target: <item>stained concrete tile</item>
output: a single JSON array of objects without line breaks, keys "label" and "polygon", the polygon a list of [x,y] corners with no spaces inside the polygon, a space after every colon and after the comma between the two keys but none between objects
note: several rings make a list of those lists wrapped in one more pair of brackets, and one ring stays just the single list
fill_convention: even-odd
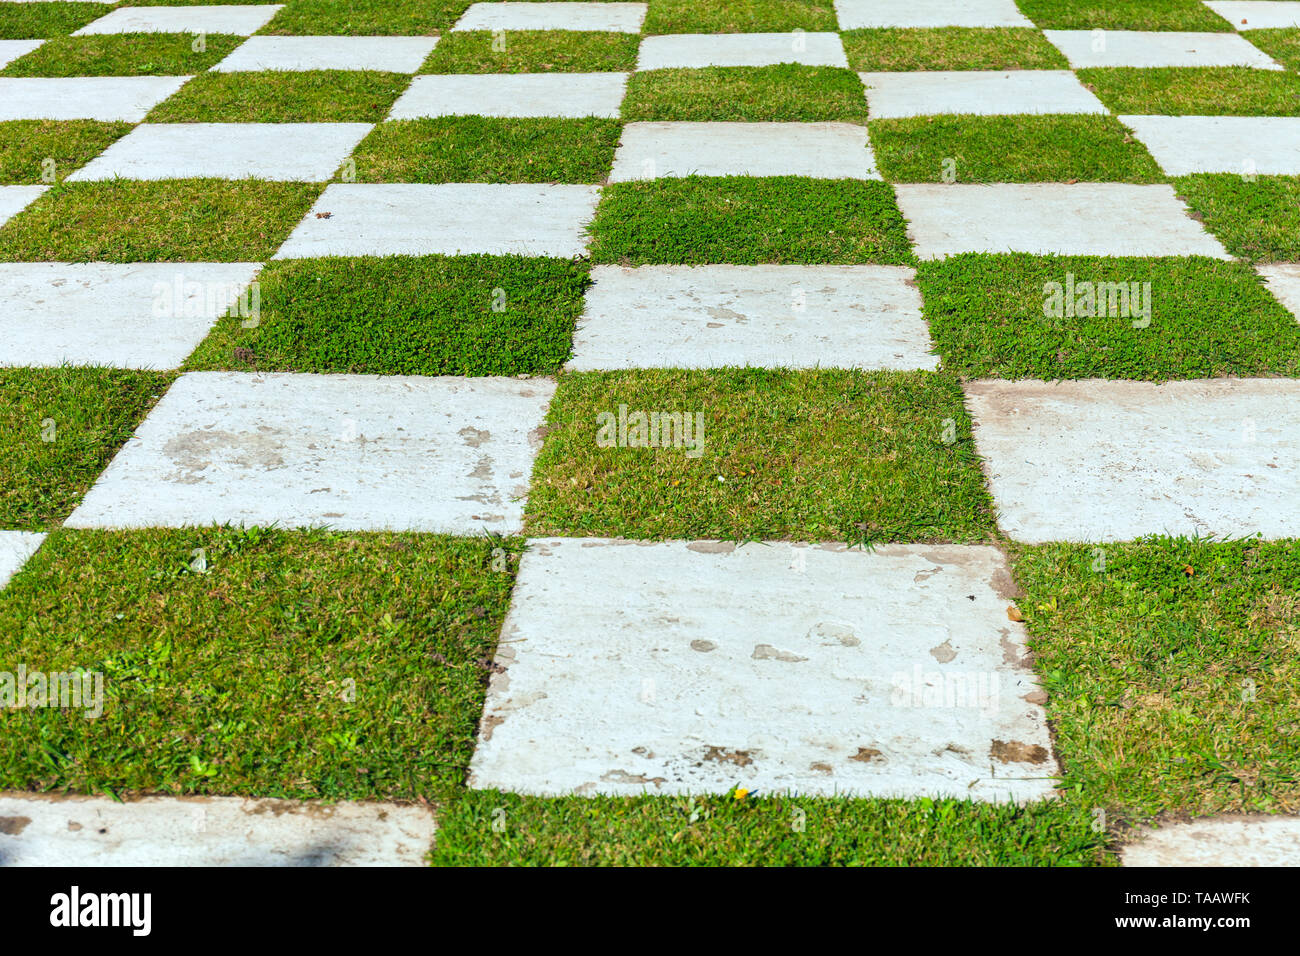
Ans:
[{"label": "stained concrete tile", "polygon": [[27,206],[49,188],[48,186],[24,185],[5,185],[0,187],[0,226],[23,210]]},{"label": "stained concrete tile", "polygon": [[593,216],[600,195],[598,186],[527,184],[331,184],[276,254],[277,259],[328,256],[471,254],[550,256],[561,258],[586,255],[585,229]]},{"label": "stained concrete tile", "polygon": [[997,549],[965,546],[880,546],[871,551],[789,543],[653,542],[571,538],[535,540],[523,557],[496,660],[503,669],[491,681],[468,784],[538,794],[720,793],[736,785],[763,793],[844,794],[901,797],[950,795],[992,800],[1048,797],[1057,770],[1037,687],[1025,660],[1024,630],[1007,618],[1009,570]]},{"label": "stained concrete tile", "polygon": [[517,532],[521,525],[522,501],[540,439],[536,434],[556,385],[550,379],[476,378],[202,372],[183,374],[157,404],[67,521],[69,527],[176,527],[228,521],[240,525],[327,526],[345,530],[409,530],[468,535]]},{"label": "stained concrete tile", "polygon": [[899,184],[894,187],[916,254],[923,259],[940,258],[965,252],[1018,252],[1069,255],[1152,256],[1201,255],[1229,259],[1221,244],[1191,217],[1171,186],[1100,183],[1063,184],[1032,183],[1028,184]]},{"label": "stained concrete tile", "polygon": [[874,369],[936,369],[937,363],[922,314],[922,301],[910,268],[893,266],[714,265],[704,266],[594,267],[569,369],[710,368],[729,366],[794,367],[844,367]]},{"label": "stained concrete tile", "polygon": [[608,182],[618,182],[668,177],[749,175],[754,176],[790,175],[832,179],[880,179],[867,138],[866,128],[855,124],[839,123],[640,122],[625,125]]},{"label": "stained concrete tile", "polygon": [[411,85],[395,103],[388,118],[393,120],[456,115],[477,115],[493,117],[587,117],[618,118],[627,83],[628,73],[468,74],[425,75],[415,77]]},{"label": "stained concrete tile", "polygon": [[[0,531],[0,588],[4,587],[12,577],[39,548],[47,534],[21,531]],[[0,853],[0,859],[4,855]]]},{"label": "stained concrete tile", "polygon": [[1269,175],[1300,175],[1300,117],[1252,116],[1185,116],[1123,115],[1118,119],[1130,129],[1168,175],[1177,176],[1199,173],[1227,173]]},{"label": "stained concrete tile", "polygon": [[646,14],[646,4],[625,2],[485,2],[472,4],[453,26],[452,30],[559,30],[639,33]]},{"label": "stained concrete tile", "polygon": [[0,78],[0,121],[30,119],[69,120],[85,119],[106,122],[141,122],[155,105],[174,94],[192,77],[187,76],[135,77],[7,78]]},{"label": "stained concrete tile", "polygon": [[127,368],[177,369],[208,332],[214,322],[240,300],[261,264],[171,263],[41,263],[0,263],[0,300],[9,304],[0,314],[0,366],[57,367],[65,362]]},{"label": "stained concrete tile", "polygon": [[1205,5],[1232,24],[1238,31],[1300,27],[1300,2],[1260,0],[1241,0],[1241,2],[1226,2],[1222,0],[1206,0]]},{"label": "stained concrete tile", "polygon": [[1018,70],[1008,72],[986,71],[941,71],[862,73],[871,119],[947,114],[975,114],[980,115],[1108,113],[1107,109],[1070,71]]},{"label": "stained concrete tile", "polygon": [[1256,272],[1264,279],[1269,290],[1285,307],[1300,319],[1300,264],[1270,264],[1256,266]]},{"label": "stained concrete tile", "polygon": [[1223,816],[1170,824],[1161,828],[1145,830],[1142,836],[1121,850],[1122,865],[1133,867],[1251,867],[1255,866],[1300,867],[1300,817],[1288,816],[1250,815],[1246,816]]},{"label": "stained concrete tile", "polygon": [[964,0],[960,3],[954,3],[950,0],[834,0],[840,30],[889,27],[1034,27],[1033,23],[1022,14],[1013,0]]},{"label": "stained concrete tile", "polygon": [[179,33],[206,33],[249,36],[267,24],[284,4],[264,5],[218,5],[121,7],[73,32],[72,36],[150,32]]},{"label": "stained concrete tile", "polygon": [[1044,34],[1066,57],[1072,68],[1107,67],[1182,67],[1241,66],[1278,70],[1284,68],[1239,35],[1228,33],[1102,31],[1095,37],[1093,31],[1044,30]]},{"label": "stained concrete tile", "polygon": [[6,39],[0,41],[0,67],[3,67],[40,47],[45,41],[41,39]]},{"label": "stained concrete tile", "polygon": [[839,33],[828,32],[790,33],[699,34],[651,36],[644,38],[639,46],[637,69],[643,71],[672,68],[736,67],[744,66],[755,67],[791,63],[814,66],[848,67]]},{"label": "stained concrete tile", "polygon": [[363,70],[415,73],[436,46],[439,38],[421,36],[255,36],[248,39],[211,69],[216,72],[258,71]]},{"label": "stained concrete tile", "polygon": [[7,866],[149,866],[420,866],[434,841],[437,824],[427,808],[384,803],[297,801],[231,797],[150,797],[123,802],[101,797],[9,793],[0,794],[0,817],[9,823],[0,830],[0,862]]},{"label": "stained concrete tile", "polygon": [[1032,381],[978,381],[965,384],[978,452],[983,456],[1001,528],[1013,539],[1034,543],[1050,541],[1123,541],[1150,534],[1238,537],[1258,532],[1268,539],[1300,536],[1300,381],[1277,379],[1168,382],[1164,383],[1089,380],[1052,383]]},{"label": "stained concrete tile", "polygon": [[374,126],[364,123],[174,123],[141,125],[116,142],[95,159],[68,177],[70,181],[104,180],[119,177],[138,180],[209,177],[232,180],[250,177],[281,181],[327,181],[335,175],[344,160]]}]

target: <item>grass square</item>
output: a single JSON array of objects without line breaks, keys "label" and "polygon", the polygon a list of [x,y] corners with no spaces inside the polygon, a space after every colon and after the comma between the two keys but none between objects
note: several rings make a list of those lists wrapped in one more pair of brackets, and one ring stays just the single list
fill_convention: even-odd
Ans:
[{"label": "grass square", "polygon": [[841,36],[850,68],[864,72],[1007,70],[1016,69],[1068,69],[1068,60],[1039,31],[1029,28],[946,28],[881,28],[844,31]]},{"label": "grass square", "polygon": [[945,115],[874,120],[868,125],[876,162],[883,177],[889,182],[933,182],[954,181],[963,183],[1014,182],[1110,182],[1147,183],[1164,181],[1164,175],[1150,154],[1112,115],[1030,115],[996,116]]},{"label": "grass square", "polygon": [[388,121],[378,124],[354,150],[357,181],[439,183],[464,182],[513,183],[597,183],[608,177],[622,127],[616,119],[494,118],[475,116],[458,116]]},{"label": "grass square", "polygon": [[49,190],[0,229],[0,261],[221,262],[259,262],[270,258],[305,214],[323,189],[323,184],[290,183],[244,180],[195,179],[152,181],[121,180],[63,183]]},{"label": "grass square", "polygon": [[587,31],[507,31],[497,35],[490,31],[458,31],[445,33],[419,72],[438,74],[563,72],[632,72],[635,68],[640,36],[634,34]]},{"label": "grass square", "polygon": [[966,377],[1051,380],[1089,378],[1156,380],[1300,375],[1300,326],[1246,264],[1196,257],[1142,258],[967,254],[921,264],[917,274],[931,335],[946,369]]},{"label": "grass square", "polygon": [[1040,29],[1217,32],[1226,32],[1234,29],[1231,25],[1199,0],[1017,0],[1019,7]]},{"label": "grass square", "polygon": [[1290,73],[1241,67],[1181,68],[1101,68],[1078,70],[1078,77],[1109,109],[1119,114],[1189,115],[1210,116],[1235,115],[1300,115],[1300,76]]},{"label": "grass square", "polygon": [[1235,174],[1196,174],[1172,180],[1180,197],[1185,200],[1190,210],[1223,244],[1232,255],[1253,262],[1300,262],[1300,176],[1256,176],[1249,179]]},{"label": "grass square", "polygon": [[382,35],[401,36],[434,35],[450,28],[473,0],[423,0],[419,3],[412,3],[407,0],[348,0],[345,5],[336,0],[288,0],[284,7],[258,34],[272,34],[314,36],[321,35],[376,36]]},{"label": "grass square", "polygon": [[51,174],[58,182],[104,151],[108,146],[131,130],[133,124],[122,122],[105,123],[88,120],[61,121],[43,120],[0,121],[0,185],[30,184],[34,185],[46,182]]},{"label": "grass square", "polygon": [[853,71],[839,68],[783,64],[764,67],[714,67],[699,69],[666,69],[634,73],[630,78],[627,93],[622,105],[622,118],[626,121],[706,121],[795,122],[837,121],[866,123],[867,104],[861,80]]},{"label": "grass square", "polygon": [[241,36],[205,34],[202,51],[193,50],[196,39],[192,34],[134,33],[59,38],[50,40],[34,51],[10,63],[0,74],[4,76],[33,77],[122,76],[164,75],[179,76],[201,73],[223,59],[245,40]]},{"label": "grass square", "polygon": [[[847,370],[791,371],[737,368],[702,371],[666,370],[565,374],[548,412],[546,441],[535,465],[525,521],[528,534],[669,539],[789,539],[805,541],[962,541],[986,539],[994,533],[992,511],[972,442],[960,385],[952,376],[930,373],[869,373]],[[635,413],[693,414],[693,433],[682,447],[637,447]],[[622,411],[630,424],[624,436],[617,419]]]},{"label": "grass square", "polygon": [[11,2],[0,2],[0,39],[39,39],[65,36],[106,14],[110,8],[100,3],[58,2],[19,3]]},{"label": "grass square", "polygon": [[[102,675],[103,713],[93,720],[78,711],[31,707],[6,714],[0,742],[0,788],[123,793],[209,793],[291,798],[390,799],[440,798],[463,781],[512,577],[519,542],[394,533],[361,534],[206,527],[147,531],[62,531],[53,535],[0,595],[0,661],[48,672],[81,669]],[[195,570],[199,548],[207,569]]]},{"label": "grass square", "polygon": [[[0,528],[38,531],[49,530],[64,521],[173,379],[174,374],[89,367],[41,368],[0,368]],[[0,625],[0,633],[17,633],[22,628]]]},{"label": "grass square", "polygon": [[147,123],[194,122],[231,123],[379,122],[411,81],[407,74],[373,71],[313,70],[309,71],[286,71],[205,73],[192,80],[149,112]]},{"label": "grass square", "polygon": [[1300,70],[1300,28],[1273,28],[1248,31],[1242,35],[1258,48],[1292,71]]},{"label": "grass square", "polygon": [[911,264],[913,260],[904,222],[891,187],[878,181],[818,180],[801,177],[688,177],[606,185],[591,227],[591,255],[594,262],[623,265],[732,263],[737,264],[854,264],[858,263]]},{"label": "grass square", "polygon": [[798,29],[808,31],[836,31],[837,21],[832,0],[650,0],[643,30],[647,34],[788,32]]},{"label": "grass square", "polygon": [[497,256],[298,259],[269,263],[259,276],[260,314],[256,327],[244,328],[244,319],[231,315],[220,320],[186,365],[186,369],[216,369],[393,375],[531,375],[555,373],[570,355],[574,327],[582,308],[589,268],[584,264],[555,259]]}]

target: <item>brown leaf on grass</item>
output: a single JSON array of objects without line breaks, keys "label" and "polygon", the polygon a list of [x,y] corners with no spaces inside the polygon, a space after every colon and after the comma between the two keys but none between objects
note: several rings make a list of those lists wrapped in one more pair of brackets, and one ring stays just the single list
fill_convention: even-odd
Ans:
[{"label": "brown leaf on grass", "polygon": [[1023,615],[1019,608],[1013,605],[1007,607],[1007,615],[1010,620],[1014,622],[1019,622],[1023,621]]}]

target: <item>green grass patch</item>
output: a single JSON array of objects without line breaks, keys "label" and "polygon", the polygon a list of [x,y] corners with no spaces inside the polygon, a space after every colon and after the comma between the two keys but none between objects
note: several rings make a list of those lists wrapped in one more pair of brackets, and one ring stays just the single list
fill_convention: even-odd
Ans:
[{"label": "green grass patch", "polygon": [[1289,73],[1241,67],[1212,67],[1208,68],[1098,68],[1077,71],[1079,78],[1111,110],[1120,114],[1188,115],[1216,116],[1221,115],[1300,115],[1300,77]]},{"label": "green grass patch", "polygon": [[1272,29],[1250,30],[1243,34],[1251,43],[1290,70],[1300,70],[1300,28],[1270,28]]},{"label": "green grass patch", "polygon": [[1068,60],[1039,31],[1028,28],[887,28],[850,30],[842,33],[842,40],[850,67],[855,71],[880,72],[939,70],[954,71],[1032,69],[1068,69]]},{"label": "green grass patch", "polygon": [[[436,798],[462,783],[513,573],[513,560],[493,571],[493,548],[518,552],[519,542],[412,534],[353,534],[207,527],[126,532],[57,532],[0,595],[0,667],[47,671],[85,670],[103,673],[103,713],[87,720],[83,712],[50,708],[0,711],[0,788],[123,793],[223,793],[287,798],[394,799]],[[206,571],[194,571],[195,550],[203,548]]]},{"label": "green grass patch", "polygon": [[1093,30],[1224,32],[1233,29],[1229,23],[1198,0],[1017,0],[1019,7],[1040,29]]},{"label": "green grass patch", "polygon": [[[868,373],[846,370],[788,371],[756,369],[724,369],[705,371],[665,370],[565,374],[549,410],[546,441],[535,466],[525,522],[530,535],[601,536],[662,539],[787,539],[809,541],[962,541],[986,539],[994,533],[991,508],[973,446],[961,390],[953,377],[928,373]],[[619,415],[621,406],[633,412],[692,413],[702,426],[678,447],[636,447],[632,419],[625,441],[601,414]]]},{"label": "green grass patch", "polygon": [[[0,528],[22,530],[49,530],[67,517],[173,379],[173,374],[88,367],[45,368],[0,368]],[[0,624],[0,633],[15,633],[19,629]]]},{"label": "green grass patch", "polygon": [[423,0],[419,3],[412,3],[407,0],[350,0],[344,5],[335,0],[290,0],[260,32],[261,34],[301,35],[396,36],[433,35],[449,28],[471,4],[472,0]]},{"label": "green grass patch", "polygon": [[34,51],[9,64],[0,75],[25,77],[129,76],[158,75],[180,76],[201,73],[220,61],[244,41],[244,37],[213,34],[205,35],[205,48],[201,53],[192,49],[196,38],[191,34],[133,33],[112,35],[68,36],[50,40]]},{"label": "green grass patch", "polygon": [[99,3],[55,2],[21,3],[0,2],[0,39],[38,39],[65,36],[108,13],[111,8]]},{"label": "green grass patch", "polygon": [[0,121],[0,184],[40,184],[46,181],[51,171],[56,181],[61,180],[97,156],[115,141],[131,130],[133,124],[122,122],[106,123],[87,120],[59,121],[45,120]]},{"label": "green grass patch", "polygon": [[261,314],[256,328],[244,328],[242,319],[232,315],[222,319],[188,362],[185,368],[405,375],[505,375],[554,373],[569,358],[574,325],[581,312],[588,270],[585,264],[553,259],[499,256],[301,259],[271,262],[259,276]]},{"label": "green grass patch", "polygon": [[650,0],[643,32],[648,34],[788,32],[798,29],[809,31],[836,31],[837,23],[832,0]]},{"label": "green grass patch", "polygon": [[[1269,294],[1253,271],[1245,264],[1198,257],[1140,258],[966,254],[920,265],[917,276],[932,337],[947,369],[968,377],[1056,379],[1091,378],[1162,380],[1300,375],[1300,324]],[[1098,283],[1117,284],[1113,292],[1106,286],[1098,293]]]},{"label": "green grass patch", "polygon": [[353,152],[358,182],[380,182],[597,183],[608,177],[622,128],[618,121],[605,119],[455,117],[386,121],[376,126]]},{"label": "green grass patch", "polygon": [[903,220],[890,186],[876,181],[834,181],[795,177],[691,177],[611,184],[605,188],[590,230],[592,261],[630,265],[659,264],[860,263],[910,264],[913,260]]},{"label": "green grass patch", "polygon": [[405,74],[369,71],[315,70],[217,73],[206,73],[197,77],[151,111],[147,122],[301,123],[310,122],[380,122],[409,83],[411,78]]},{"label": "green grass patch", "polygon": [[722,67],[656,70],[632,74],[621,110],[624,121],[708,121],[795,122],[838,121],[866,123],[867,105],[861,80],[852,71],[838,68],[786,64],[763,67]]},{"label": "green grass patch", "polygon": [[634,71],[640,37],[634,34],[587,31],[506,31],[495,37],[492,31],[458,31],[445,33],[419,72],[439,74],[565,72],[629,72]]},{"label": "green grass patch", "polygon": [[1196,174],[1177,178],[1173,182],[1180,197],[1186,201],[1190,209],[1233,255],[1254,262],[1300,262],[1300,176],[1256,176],[1252,181],[1236,174]]},{"label": "green grass patch", "polygon": [[320,184],[208,179],[138,181],[122,180],[64,183],[50,189],[0,229],[0,261],[100,261],[123,262],[177,261],[255,262],[269,259],[301,220],[324,187]]}]

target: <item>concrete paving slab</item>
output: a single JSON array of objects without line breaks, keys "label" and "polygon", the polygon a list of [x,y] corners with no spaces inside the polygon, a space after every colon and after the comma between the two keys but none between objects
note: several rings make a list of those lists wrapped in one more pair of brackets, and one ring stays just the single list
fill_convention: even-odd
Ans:
[{"label": "concrete paving slab", "polygon": [[518,532],[532,463],[542,441],[537,433],[556,385],[549,379],[478,378],[201,372],[182,375],[161,399],[65,523],[71,527],[179,527],[229,521],[240,525],[326,526],[344,530],[407,530],[469,535]]},{"label": "concrete paving slab", "polygon": [[709,368],[745,366],[804,368],[831,367],[904,370],[937,368],[912,268],[893,266],[716,265],[702,266],[595,267],[574,341],[574,357],[567,367],[575,370],[650,368]]},{"label": "concrete paving slab", "polygon": [[436,46],[439,38],[422,36],[255,36],[248,39],[212,68],[213,72],[339,70],[369,70],[405,73],[415,73]]},{"label": "concrete paving slab", "polygon": [[105,797],[64,796],[0,792],[0,866],[132,867],[137,866],[420,866],[433,843],[437,827],[432,813],[424,807],[385,803],[297,801],[231,797],[148,797],[122,803]]},{"label": "concrete paving slab", "polygon": [[210,177],[231,180],[253,177],[270,180],[323,182],[334,177],[343,161],[374,126],[366,123],[172,123],[140,125],[67,179],[71,181],[107,180],[119,177],[137,180]]},{"label": "concrete paving slab", "polygon": [[935,259],[966,252],[1017,252],[1071,255],[1152,256],[1200,255],[1225,259],[1230,258],[1219,242],[1191,217],[1171,186],[1100,183],[1063,184],[1033,183],[1025,184],[899,184],[894,187],[901,210],[909,223],[908,234],[920,259]]},{"label": "concrete paving slab", "polygon": [[600,191],[598,186],[529,184],[331,184],[276,254],[275,259],[327,256],[474,254],[547,256],[565,258],[586,255],[586,227],[593,217]]},{"label": "concrete paving slab", "polygon": [[1262,69],[1281,70],[1285,68],[1240,36],[1232,33],[1101,31],[1096,35],[1091,31],[1044,30],[1044,34],[1066,57],[1072,68],[1107,67],[1183,67],[1244,66]]},{"label": "concrete paving slab", "polygon": [[1130,129],[1168,175],[1177,176],[1199,173],[1232,173],[1252,175],[1300,175],[1300,117],[1254,116],[1187,116],[1121,115],[1118,119]]},{"label": "concrete paving slab", "polygon": [[0,530],[0,588],[4,587],[13,576],[39,548],[47,535],[43,533]]},{"label": "concrete paving slab", "polygon": [[625,2],[485,2],[472,4],[453,26],[452,30],[561,30],[639,33],[646,14],[646,4]]},{"label": "concrete paving slab", "polygon": [[1270,264],[1256,266],[1256,272],[1264,279],[1269,290],[1285,307],[1300,319],[1300,264]]},{"label": "concrete paving slab", "polygon": [[10,40],[0,40],[0,67],[3,67],[40,47],[45,41],[41,39],[26,40],[22,39],[12,39]]},{"label": "concrete paving slab", "polygon": [[1300,536],[1300,381],[1280,379],[1227,379],[1165,383],[1089,380],[1051,383],[1034,381],[977,381],[964,384],[977,448],[983,457],[1001,528],[1013,539],[1033,543],[1052,541],[1126,541],[1150,534],[1238,537],[1259,533],[1268,539]]},{"label": "concrete paving slab", "polygon": [[1244,0],[1240,2],[1225,2],[1221,0],[1207,0],[1205,5],[1232,24],[1239,31],[1266,29],[1279,29],[1300,27],[1300,2],[1289,2],[1285,0]]},{"label": "concrete paving slab", "polygon": [[628,73],[470,74],[418,75],[393,106],[388,118],[393,120],[456,115],[476,115],[492,117],[596,117],[618,119],[626,88]]},{"label": "concrete paving slab", "polygon": [[106,122],[141,122],[155,105],[174,94],[192,77],[188,76],[132,77],[6,78],[0,78],[0,121],[31,119],[70,120],[85,119]]},{"label": "concrete paving slab", "polygon": [[221,316],[238,303],[261,267],[259,263],[132,263],[0,263],[0,300],[8,304],[0,314],[0,366],[56,367],[66,363],[141,369],[170,369],[179,367]]},{"label": "concrete paving slab", "polygon": [[73,32],[72,36],[150,32],[179,33],[205,33],[249,36],[267,24],[283,6],[283,4],[263,5],[221,5],[121,7]]},{"label": "concrete paving slab", "polygon": [[608,182],[617,182],[696,175],[711,176],[777,176],[788,175],[832,179],[880,179],[864,126],[844,123],[637,122],[625,124]]},{"label": "concrete paving slab", "polygon": [[988,801],[1050,796],[1056,767],[1038,689],[1025,659],[1023,626],[1008,620],[1010,576],[1003,556],[991,547],[881,545],[871,552],[830,545],[581,539],[534,539],[523,558],[496,660],[503,670],[492,677],[469,785],[548,795],[720,793],[736,785],[759,791],[904,797],[959,795]]},{"label": "concrete paving slab", "polygon": [[1300,816],[1249,815],[1245,816],[1224,816],[1171,824],[1155,829],[1149,829],[1135,842],[1121,849],[1122,864],[1131,867],[1252,867],[1257,866],[1300,867]]},{"label": "concrete paving slab", "polygon": [[0,186],[0,226],[21,211],[50,187],[46,186],[24,185],[12,185],[10,186]]},{"label": "concrete paving slab", "polygon": [[639,45],[637,69],[641,71],[674,68],[737,67],[757,67],[791,63],[814,66],[831,66],[847,68],[848,64],[839,34],[831,32],[789,33],[697,34],[648,36]]},{"label": "concrete paving slab", "polygon": [[868,101],[870,119],[877,119],[946,114],[1000,115],[1015,114],[1106,114],[1108,109],[1070,71],[1018,70],[1008,72],[986,71],[938,71],[861,73]]},{"label": "concrete paving slab", "polygon": [[1034,27],[1033,23],[1021,13],[1013,0],[964,0],[960,3],[954,3],[949,0],[834,0],[840,30],[891,27]]}]

